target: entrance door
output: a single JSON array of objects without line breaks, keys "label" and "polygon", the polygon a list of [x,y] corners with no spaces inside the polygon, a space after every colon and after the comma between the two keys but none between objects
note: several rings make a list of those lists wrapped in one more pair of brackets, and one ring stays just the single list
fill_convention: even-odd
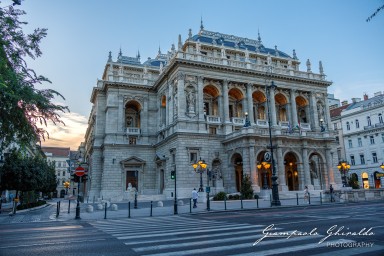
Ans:
[{"label": "entrance door", "polygon": [[135,188],[137,192],[138,190],[138,172],[136,171],[127,171],[126,174],[126,186],[127,190],[130,186],[128,185],[131,184],[132,188]]}]

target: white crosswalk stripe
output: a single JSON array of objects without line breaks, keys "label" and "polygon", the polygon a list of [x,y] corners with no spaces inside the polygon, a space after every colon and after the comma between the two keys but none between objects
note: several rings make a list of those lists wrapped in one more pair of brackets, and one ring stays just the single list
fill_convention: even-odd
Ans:
[{"label": "white crosswalk stripe", "polygon": [[[333,255],[339,255],[338,253],[344,251],[339,248],[329,248],[326,243],[318,243],[323,235],[311,236],[303,236],[293,237],[288,239],[284,237],[278,238],[269,238],[263,239],[259,244],[253,244],[259,239],[263,237],[263,231],[266,225],[257,225],[234,223],[219,221],[195,219],[179,216],[168,216],[164,217],[117,220],[108,220],[98,221],[91,224],[95,227],[115,237],[123,242],[139,255],[163,256],[202,255],[233,255],[242,256],[265,255],[276,255],[285,253],[306,252],[306,254],[315,248],[318,255],[329,253],[334,251]],[[383,246],[376,246],[375,249],[371,248],[359,248],[361,253],[368,252],[383,251]],[[353,243],[357,241],[347,239],[338,239],[331,242],[336,243]],[[278,232],[278,228],[273,231]],[[293,231],[283,231],[288,233]]]}]

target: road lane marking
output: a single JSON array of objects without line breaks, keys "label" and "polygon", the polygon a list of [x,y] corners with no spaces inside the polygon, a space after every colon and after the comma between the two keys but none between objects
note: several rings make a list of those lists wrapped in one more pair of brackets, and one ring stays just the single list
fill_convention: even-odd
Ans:
[{"label": "road lane marking", "polygon": [[90,240],[77,240],[61,242],[42,243],[34,244],[30,244],[16,245],[0,247],[0,249],[7,249],[11,248],[28,247],[39,246],[50,245],[65,244],[82,243],[88,242],[103,241],[108,239],[92,239]]}]

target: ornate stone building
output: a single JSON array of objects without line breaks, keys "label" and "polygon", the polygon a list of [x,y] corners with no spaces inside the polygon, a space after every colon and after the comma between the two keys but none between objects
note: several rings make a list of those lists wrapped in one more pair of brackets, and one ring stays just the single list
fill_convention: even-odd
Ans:
[{"label": "ornate stone building", "polygon": [[[326,80],[321,61],[319,65],[320,73],[312,73],[310,60],[306,61],[306,71],[299,71],[299,61],[294,50],[292,57],[276,48],[265,48],[260,37],[255,40],[208,31],[201,26],[200,31],[194,36],[190,29],[188,37],[183,43],[180,34],[177,47],[173,46],[165,55],[159,51],[155,59],[149,59],[141,63],[139,54],[135,57],[124,57],[121,51],[114,62],[110,53],[102,78],[93,89],[91,100],[93,105],[84,142],[86,159],[89,165],[89,196],[119,199],[127,199],[136,188],[140,197],[173,198],[174,182],[171,178],[171,171],[176,170],[178,197],[190,197],[191,189],[199,187],[200,179],[190,164],[201,158],[207,163],[212,173],[210,180],[211,192],[225,191],[231,193],[240,191],[242,179],[249,174],[255,192],[271,187],[271,168],[257,170],[257,165],[264,160],[264,155],[268,150],[270,124],[280,193],[289,195],[291,191],[303,190],[306,184],[312,190],[326,190],[332,183],[336,188],[341,182],[340,174],[334,171],[337,164],[337,157],[333,149],[334,137],[331,133],[329,109],[327,101],[327,88],[332,83]],[[274,89],[269,88],[272,80],[278,88]],[[206,187],[208,176],[204,174],[203,182]],[[268,110],[272,115],[268,124]]]}]

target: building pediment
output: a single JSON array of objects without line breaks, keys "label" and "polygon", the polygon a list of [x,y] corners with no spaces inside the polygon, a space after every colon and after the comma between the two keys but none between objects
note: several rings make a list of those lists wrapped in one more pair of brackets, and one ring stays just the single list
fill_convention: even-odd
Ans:
[{"label": "building pediment", "polygon": [[134,156],[127,158],[121,161],[120,162],[121,165],[126,166],[142,166],[146,164],[146,160],[145,162],[144,160]]}]

